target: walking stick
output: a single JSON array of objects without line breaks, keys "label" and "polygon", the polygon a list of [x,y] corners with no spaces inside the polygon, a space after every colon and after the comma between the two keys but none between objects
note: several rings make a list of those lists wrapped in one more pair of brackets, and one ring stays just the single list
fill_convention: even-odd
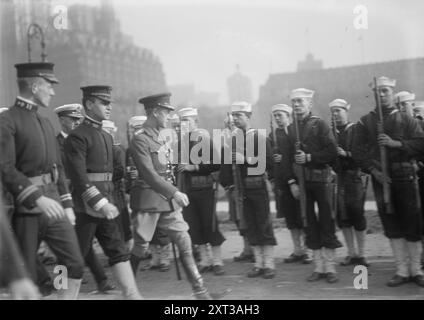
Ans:
[{"label": "walking stick", "polygon": [[173,241],[171,242],[172,248],[174,259],[176,270],[177,278],[178,280],[182,280],[182,279],[179,267],[176,251],[175,244]]}]

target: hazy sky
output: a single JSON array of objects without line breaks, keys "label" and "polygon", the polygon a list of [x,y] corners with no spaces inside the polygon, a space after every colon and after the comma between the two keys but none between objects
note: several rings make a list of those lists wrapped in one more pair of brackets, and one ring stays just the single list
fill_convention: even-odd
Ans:
[{"label": "hazy sky", "polygon": [[[194,84],[197,91],[211,91],[220,93],[222,102],[227,102],[226,78],[234,72],[236,64],[240,64],[242,72],[251,78],[254,86],[254,97],[258,98],[259,86],[265,83],[270,73],[291,72],[296,70],[297,62],[304,59],[307,51],[311,51],[317,59],[323,59],[324,68],[424,56],[423,32],[424,28],[424,0],[345,0],[341,1],[329,0],[243,0],[200,0],[194,1],[172,0],[120,0],[112,2],[120,19],[123,32],[132,36],[136,44],[153,50],[161,59],[169,85],[180,84]],[[359,5],[365,5],[368,10],[368,30],[355,30],[354,25],[354,8]]]}]

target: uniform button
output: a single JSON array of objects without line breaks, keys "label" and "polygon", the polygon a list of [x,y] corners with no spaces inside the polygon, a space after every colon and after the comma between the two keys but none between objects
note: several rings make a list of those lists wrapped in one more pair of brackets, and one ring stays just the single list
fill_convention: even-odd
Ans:
[{"label": "uniform button", "polygon": [[23,186],[19,185],[18,188],[20,190],[24,189],[23,188]]}]

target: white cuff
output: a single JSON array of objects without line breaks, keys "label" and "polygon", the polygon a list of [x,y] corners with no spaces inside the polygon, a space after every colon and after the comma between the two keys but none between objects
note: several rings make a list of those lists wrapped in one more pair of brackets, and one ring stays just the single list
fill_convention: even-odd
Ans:
[{"label": "white cuff", "polygon": [[95,204],[93,208],[94,210],[99,211],[102,207],[108,203],[110,202],[105,198],[103,198]]}]

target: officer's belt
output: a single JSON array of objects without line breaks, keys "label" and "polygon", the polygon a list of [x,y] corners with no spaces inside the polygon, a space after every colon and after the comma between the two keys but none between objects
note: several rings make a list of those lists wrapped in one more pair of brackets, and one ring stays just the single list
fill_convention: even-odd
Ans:
[{"label": "officer's belt", "polygon": [[113,174],[109,172],[105,172],[107,173],[87,173],[88,180],[91,182],[101,182],[112,181],[112,178]]},{"label": "officer's belt", "polygon": [[327,182],[325,183],[331,182],[332,178],[331,168],[319,169],[305,168],[304,172],[305,174],[305,181],[316,182]]},{"label": "officer's belt", "polygon": [[54,182],[50,173],[46,173],[48,174],[43,174],[39,176],[31,177],[28,178],[33,185],[40,186],[50,184]]},{"label": "officer's belt", "polygon": [[248,177],[244,178],[244,185],[246,189],[256,189],[263,188],[264,186],[264,177],[262,176],[251,176],[253,177]]},{"label": "officer's belt", "polygon": [[212,187],[213,185],[213,180],[211,176],[209,175],[205,176],[190,176],[190,181],[191,187],[197,188],[201,188]]},{"label": "officer's belt", "polygon": [[393,162],[395,163],[390,163],[390,169],[393,170],[397,170],[407,168],[412,168],[415,166],[410,162]]}]

